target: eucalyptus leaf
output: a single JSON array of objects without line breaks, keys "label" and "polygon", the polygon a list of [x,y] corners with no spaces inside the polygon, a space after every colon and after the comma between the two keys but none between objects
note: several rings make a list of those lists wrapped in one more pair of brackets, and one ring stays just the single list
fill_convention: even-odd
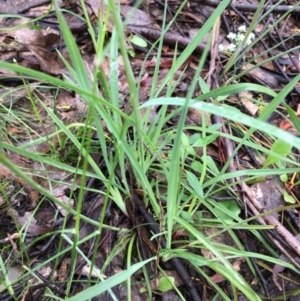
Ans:
[{"label": "eucalyptus leaf", "polygon": [[[224,201],[219,203],[219,206],[228,209],[231,213],[237,217],[238,217],[241,212],[241,210],[237,204],[234,200],[230,200],[228,201]],[[219,208],[215,208],[214,211],[217,215],[220,218],[225,222],[229,223],[233,222],[233,218]]]},{"label": "eucalyptus leaf", "polygon": [[175,285],[175,281],[174,277],[166,276],[167,277],[163,276],[165,277],[161,277],[158,282],[159,286],[158,287],[160,291],[165,292],[166,292],[172,289]]},{"label": "eucalyptus leaf", "polygon": [[[276,153],[281,156],[286,157],[291,152],[292,146],[288,143],[279,139],[272,145],[271,150],[275,153]],[[264,165],[263,164],[263,168],[265,168],[269,166],[278,162],[279,162],[280,158],[270,154],[267,158],[267,159]]]},{"label": "eucalyptus leaf", "polygon": [[285,202],[292,204],[295,204],[296,202],[296,200],[290,195],[285,191],[284,190],[283,195]]},{"label": "eucalyptus leaf", "polygon": [[129,39],[129,40],[131,43],[136,45],[140,47],[147,47],[147,42],[143,39],[140,37],[136,35],[133,35],[132,38]]}]

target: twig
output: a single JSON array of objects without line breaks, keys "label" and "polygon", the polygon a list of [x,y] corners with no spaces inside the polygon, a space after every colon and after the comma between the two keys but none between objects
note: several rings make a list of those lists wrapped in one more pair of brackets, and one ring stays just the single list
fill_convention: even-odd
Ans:
[{"label": "twig", "polygon": [[0,246],[4,245],[5,244],[11,243],[13,239],[17,239],[19,236],[19,234],[17,233],[15,233],[11,235],[7,234],[8,236],[8,237],[1,239],[0,240]]},{"label": "twig", "polygon": [[[172,258],[170,260],[174,266],[177,270],[183,282],[189,290],[192,298],[191,300],[197,301],[201,301],[201,298],[198,293],[188,273],[179,258]],[[133,194],[133,199],[137,206],[137,208],[143,215],[146,222],[149,223],[149,227],[155,234],[159,234],[160,233],[158,225],[153,218],[148,212],[144,205],[138,196],[139,195]],[[161,244],[164,249],[166,246],[166,242],[165,238],[161,235]]]},{"label": "twig", "polygon": [[[261,281],[262,286],[267,297],[270,297],[270,295],[267,284],[268,284],[268,282],[265,278],[258,266],[254,258],[251,257],[249,258],[257,274]],[[247,252],[252,252],[251,247],[247,240],[242,233],[241,230],[237,229],[236,231],[240,240],[242,241]]]},{"label": "twig", "polygon": [[32,8],[47,4],[50,4],[51,1],[49,0],[37,0],[33,1],[27,1],[18,6],[16,6],[12,5],[11,1],[7,2],[9,4],[2,3],[1,7],[0,8],[0,13],[3,14],[21,14],[27,11]]},{"label": "twig", "polygon": [[[262,218],[267,224],[276,226],[275,227],[275,229],[279,235],[283,237],[286,241],[296,253],[299,257],[300,255],[300,242],[295,238],[293,234],[288,231],[276,218],[270,215],[266,215]],[[246,193],[251,202],[260,214],[261,213],[265,210],[264,209],[251,190],[245,183],[241,183],[241,185],[243,189]]]},{"label": "twig", "polygon": [[[284,13],[290,10],[291,10],[291,13],[300,13],[300,8],[299,6],[285,5],[280,5],[276,6],[272,5],[263,6],[265,11],[270,9],[273,8],[272,12],[275,13]],[[258,9],[258,4],[245,4],[235,3],[231,3],[231,7],[235,8],[241,11],[250,12],[254,12]],[[220,3],[220,1],[216,0],[202,0],[202,3],[208,5],[208,6],[217,7]]]},{"label": "twig", "polygon": [[[131,30],[133,33],[138,34],[151,40],[156,40],[162,37],[162,33],[161,30],[158,30],[149,28],[133,26],[132,27],[131,25],[126,27]],[[175,46],[177,43],[179,47],[184,48],[188,46],[192,40],[193,39],[183,37],[178,35],[179,34],[174,34],[167,32],[163,37],[165,43],[171,46]],[[200,43],[195,49],[195,51],[200,53],[204,50],[205,46],[205,44],[204,43]]]},{"label": "twig", "polygon": [[219,53],[218,46],[219,42],[218,44],[220,29],[220,18],[218,18],[214,26],[214,33],[212,38],[212,42],[210,52],[211,59],[210,60],[209,71],[207,77],[207,83],[206,81],[209,90],[211,90],[213,89],[212,84],[212,74],[216,72],[216,63]]}]

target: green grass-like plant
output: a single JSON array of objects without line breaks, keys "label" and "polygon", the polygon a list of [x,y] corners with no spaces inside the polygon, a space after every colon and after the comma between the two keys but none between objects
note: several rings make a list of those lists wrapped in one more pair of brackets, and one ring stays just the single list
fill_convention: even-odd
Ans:
[{"label": "green grass-like plant", "polygon": [[[210,45],[209,41],[201,57],[188,93],[184,98],[171,97],[175,73],[214,26],[215,21],[224,11],[230,1],[222,1],[191,42],[178,57],[174,56],[173,66],[158,87],[157,82],[159,62],[156,66],[149,100],[140,106],[138,96],[139,86],[134,77],[126,47],[123,26],[118,5],[112,0],[108,1],[106,15],[99,18],[96,31],[90,22],[83,0],[80,2],[96,54],[94,69],[87,72],[85,63],[71,32],[56,1],[54,3],[61,30],[70,58],[69,63],[59,54],[70,74],[61,79],[14,64],[0,62],[0,67],[14,72],[22,78],[31,77],[42,83],[77,93],[89,105],[85,120],[65,125],[54,112],[41,101],[39,103],[51,118],[56,130],[44,137],[39,137],[18,147],[8,139],[0,139],[0,164],[6,166],[18,177],[65,210],[75,221],[73,229],[66,229],[66,223],[61,230],[43,235],[35,240],[31,245],[56,233],[61,237],[58,252],[49,259],[32,268],[28,265],[23,275],[12,282],[6,275],[9,268],[0,256],[0,266],[4,274],[3,281],[12,296],[12,285],[29,277],[37,278],[36,271],[50,263],[57,266],[59,258],[69,252],[72,260],[71,271],[66,290],[67,300],[88,300],[106,291],[116,300],[111,288],[127,281],[128,297],[131,301],[131,275],[141,268],[145,275],[145,289],[150,297],[153,293],[144,268],[149,261],[157,260],[160,270],[165,271],[162,262],[174,257],[186,259],[216,291],[215,297],[220,296],[225,300],[231,300],[217,284],[213,282],[202,267],[207,266],[230,282],[235,300],[239,291],[251,300],[262,300],[258,293],[254,291],[240,273],[233,268],[232,259],[244,257],[252,274],[257,276],[251,259],[284,266],[299,274],[298,270],[291,264],[279,260],[277,252],[271,247],[262,232],[270,227],[253,224],[255,218],[241,219],[239,207],[225,207],[211,197],[228,190],[237,197],[232,185],[265,177],[299,172],[299,165],[290,154],[259,145],[250,138],[256,129],[265,134],[273,144],[280,140],[291,147],[300,148],[300,139],[266,122],[268,118],[277,108],[300,79],[299,74],[278,93],[259,85],[247,83],[234,83],[240,74],[223,87],[210,91],[205,86],[201,73]],[[129,229],[122,229],[104,224],[105,209],[97,222],[82,214],[86,178],[95,178],[103,182],[105,189],[96,191],[104,196],[104,209],[111,198],[124,214],[128,215],[125,200],[131,198],[131,186],[127,179],[127,166],[131,167],[136,187],[143,191],[145,202],[158,222],[162,223],[162,230],[167,242],[166,248],[161,248],[156,256],[133,264],[138,257],[135,247],[135,237]],[[67,172],[80,180],[80,185],[73,185],[79,190],[75,209],[55,198],[52,193],[35,182],[25,170],[17,167],[3,152],[11,152]],[[97,248],[89,259],[82,250],[84,242],[94,238],[97,246],[103,229],[123,232],[125,237],[121,249],[127,250],[126,269],[106,280],[95,266]],[[268,157],[282,164],[277,168],[246,169],[226,172],[232,158],[221,169],[207,153],[207,146],[219,137],[229,138],[236,143],[234,154],[245,144],[262,157]],[[236,108],[208,100],[225,99],[230,95],[249,90],[269,95],[273,98],[258,118],[249,117]],[[74,151],[71,164],[68,160],[60,160],[58,155],[47,156],[27,150],[60,135],[71,144]],[[78,255],[91,267],[86,289],[74,296],[70,295]],[[122,55],[129,91],[126,113],[120,109],[118,78],[118,52]],[[236,229],[249,231],[264,247],[268,255],[245,251],[241,242],[235,233]],[[238,128],[242,134],[242,138],[219,131],[219,125],[208,125],[204,116],[214,114],[221,116]],[[97,132],[105,168],[100,168],[91,155],[91,134]],[[202,126],[186,126],[185,121],[189,107],[202,111]],[[179,106],[180,118],[177,127],[166,129],[165,125],[174,113],[167,113],[167,105]],[[233,247],[213,242],[211,237],[227,232],[237,246]],[[106,79],[98,68],[108,53],[110,62],[110,78]],[[80,238],[80,226],[83,221],[97,227],[88,237]],[[148,125],[149,112],[153,105],[162,107],[152,124]],[[106,31],[110,15],[113,19],[115,27],[107,43]],[[207,227],[215,227],[220,230],[208,238],[200,231]],[[178,242],[173,236],[178,230],[186,233],[187,240]],[[215,257],[211,260],[199,254],[202,249],[210,250]],[[0,116],[15,115],[11,106],[0,111]],[[240,54],[236,53],[227,64],[227,69],[234,65]],[[63,300],[48,289],[45,295],[55,300]],[[157,62],[162,54],[163,38],[157,40],[159,52]],[[202,90],[201,96],[194,98],[194,91],[198,84]],[[115,249],[104,265],[103,270],[119,250]],[[195,147],[203,147],[203,156],[196,155]],[[166,185],[166,195],[159,195],[161,185]],[[190,138],[185,134],[191,129],[198,135]],[[166,85],[167,91],[165,97],[157,97]],[[296,127],[298,123],[292,111],[287,107]],[[163,211],[157,195],[167,203]],[[24,238],[26,231],[26,226],[20,231],[20,241]],[[245,133],[238,124],[242,124],[250,128]],[[26,266],[26,247],[21,253]],[[169,29],[164,20],[162,35]],[[192,247],[199,251],[198,255],[187,250]],[[115,172],[117,166],[120,170],[121,182]],[[211,217],[203,218],[204,212],[210,212]],[[104,93],[97,87],[100,79]],[[103,130],[102,121],[106,126],[109,136]],[[254,28],[255,20],[249,26],[249,32]],[[256,16],[258,16],[264,2],[262,1]],[[92,271],[97,274],[96,281],[91,275]],[[187,1],[184,1],[178,10],[178,14]],[[3,123],[1,131],[7,137]],[[161,176],[153,181],[153,174]],[[148,109],[148,113],[142,114],[142,109]],[[62,242],[68,245],[62,248]],[[226,181],[233,178],[232,183]],[[165,179],[160,183],[159,178]]]}]

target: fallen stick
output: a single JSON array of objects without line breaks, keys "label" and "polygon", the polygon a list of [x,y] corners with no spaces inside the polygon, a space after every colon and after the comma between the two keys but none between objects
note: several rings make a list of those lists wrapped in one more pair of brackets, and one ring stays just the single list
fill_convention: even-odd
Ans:
[{"label": "fallen stick", "polygon": [[[274,13],[285,13],[291,10],[291,13],[294,14],[300,13],[300,8],[299,6],[287,5],[278,5],[274,4],[276,5],[267,5],[263,7],[263,10],[266,11],[270,9],[272,9],[273,14]],[[238,10],[248,12],[255,12],[258,8],[259,4],[252,4],[231,3],[229,7],[235,8]],[[220,1],[216,0],[202,0],[201,2],[209,6],[216,7],[220,4]]]}]

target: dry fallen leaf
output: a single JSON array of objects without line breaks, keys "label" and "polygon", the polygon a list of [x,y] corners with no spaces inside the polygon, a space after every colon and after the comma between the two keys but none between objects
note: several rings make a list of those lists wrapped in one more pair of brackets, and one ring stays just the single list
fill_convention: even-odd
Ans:
[{"label": "dry fallen leaf", "polygon": [[57,53],[53,53],[50,51],[38,46],[34,46],[26,44],[24,44],[34,55],[38,60],[39,61],[41,70],[42,70],[50,74],[59,75],[63,72],[64,65],[60,59]]},{"label": "dry fallen leaf", "polygon": [[[275,284],[280,291],[282,291],[282,287],[278,279],[279,273],[283,272],[285,269],[286,268],[278,264],[275,264],[275,265],[272,272],[272,278]],[[284,254],[280,255],[279,259],[285,262],[289,262],[289,260]],[[299,234],[295,236],[296,239],[300,241],[300,234]],[[296,257],[296,259],[299,263],[300,262],[300,258],[298,257]]]},{"label": "dry fallen leaf", "polygon": [[246,71],[252,69],[249,73],[245,74],[247,75],[258,80],[258,81],[263,83],[271,88],[278,88],[279,84],[277,80],[272,74],[271,72],[267,72],[267,70],[261,68],[257,68],[255,65],[251,64],[245,64],[242,68],[243,71]]},{"label": "dry fallen leaf", "polygon": [[27,212],[27,211],[22,215],[21,215],[14,209],[10,209],[9,208],[8,213],[18,224],[21,229],[25,226],[25,228],[26,232],[31,235],[41,235],[51,231],[51,228],[38,223],[38,221],[33,217],[32,212]]},{"label": "dry fallen leaf", "polygon": [[244,91],[240,93],[239,92],[239,96],[242,102],[242,103],[249,113],[253,116],[255,116],[258,110],[258,105],[254,103],[254,102],[250,100],[253,99],[253,93],[249,91]]},{"label": "dry fallen leaf", "polygon": [[[254,184],[251,187],[252,191],[254,192],[257,199],[259,201],[266,212],[269,211],[276,209],[280,209],[281,207],[285,205],[282,192],[281,193],[280,188],[282,188],[282,183],[278,180],[271,180],[267,181]],[[269,214],[277,218],[279,217],[279,214],[276,212]]]}]

